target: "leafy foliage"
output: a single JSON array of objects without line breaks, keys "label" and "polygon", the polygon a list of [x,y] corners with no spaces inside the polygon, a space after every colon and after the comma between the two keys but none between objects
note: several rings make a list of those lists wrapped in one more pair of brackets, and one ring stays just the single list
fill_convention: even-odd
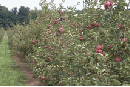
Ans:
[{"label": "leafy foliage", "polygon": [[[117,8],[113,9],[112,4],[108,10],[108,8],[104,10],[100,9],[101,8],[96,9],[92,8],[84,9],[80,16],[73,16],[77,13],[72,9],[71,13],[66,10],[62,12],[62,9],[52,10],[48,9],[48,5],[43,6],[44,9],[41,15],[37,16],[36,20],[31,20],[30,25],[24,27],[19,25],[15,26],[13,30],[9,30],[11,31],[7,34],[10,34],[9,42],[14,52],[20,51],[21,55],[25,55],[25,59],[29,62],[29,66],[35,73],[37,78],[41,78],[41,81],[47,85],[66,85],[81,86],[79,85],[88,86],[96,85],[101,86],[117,86],[126,84],[130,84],[130,63],[129,65],[130,59],[130,48],[129,50],[130,40],[129,42],[130,37],[129,32],[130,32],[129,21],[128,16],[129,18],[129,12],[122,8],[122,4],[118,4],[120,9]],[[62,17],[65,20],[61,20]]]}]

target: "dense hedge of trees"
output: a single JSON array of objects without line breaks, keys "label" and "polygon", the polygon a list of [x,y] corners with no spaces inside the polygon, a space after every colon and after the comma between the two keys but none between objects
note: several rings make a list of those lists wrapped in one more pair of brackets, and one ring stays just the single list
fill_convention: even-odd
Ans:
[{"label": "dense hedge of trees", "polygon": [[30,20],[30,19],[34,19],[34,21],[37,17],[37,13],[39,13],[37,11],[41,12],[41,11],[34,9],[36,10],[30,10],[30,8],[23,6],[20,7],[18,11],[17,12],[17,8],[15,7],[9,11],[7,7],[3,6],[0,6],[0,27],[4,27],[2,28],[7,29],[10,27],[12,27],[16,25],[17,24],[24,25],[29,24]]}]

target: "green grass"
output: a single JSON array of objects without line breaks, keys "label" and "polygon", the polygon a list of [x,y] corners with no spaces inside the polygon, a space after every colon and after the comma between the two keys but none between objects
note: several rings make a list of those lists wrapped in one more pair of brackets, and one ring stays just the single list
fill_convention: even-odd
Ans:
[{"label": "green grass", "polygon": [[16,62],[11,55],[11,53],[8,47],[8,39],[6,31],[5,34],[3,38],[1,43],[0,44],[0,86],[25,86],[25,83],[26,77],[24,73],[18,70],[18,67],[16,66]]},{"label": "green grass", "polygon": [[1,27],[0,30],[0,42],[1,42],[4,35],[5,29],[4,31]]}]

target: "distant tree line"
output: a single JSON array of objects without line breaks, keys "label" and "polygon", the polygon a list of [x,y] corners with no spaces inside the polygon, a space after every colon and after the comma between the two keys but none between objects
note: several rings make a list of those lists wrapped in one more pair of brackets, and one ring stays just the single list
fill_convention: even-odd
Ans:
[{"label": "distant tree line", "polygon": [[40,12],[41,13],[43,12],[40,10],[34,9],[36,10],[30,10],[30,8],[23,6],[20,7],[18,11],[17,12],[17,7],[15,7],[9,11],[8,8],[4,6],[0,6],[0,27],[4,27],[2,28],[7,29],[10,27],[12,27],[18,24],[22,25],[26,25],[29,24],[30,20],[33,19],[35,20],[37,18],[37,14]]}]

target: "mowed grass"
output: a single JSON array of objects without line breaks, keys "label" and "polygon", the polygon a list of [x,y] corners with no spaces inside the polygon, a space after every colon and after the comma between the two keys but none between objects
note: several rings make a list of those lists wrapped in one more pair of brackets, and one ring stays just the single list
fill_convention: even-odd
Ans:
[{"label": "mowed grass", "polygon": [[5,34],[0,44],[0,86],[25,86],[25,82],[26,78],[25,74],[21,71],[19,71],[17,65],[16,67],[16,63],[14,59],[13,58],[12,56],[11,58],[11,53],[8,47],[8,39],[6,31]]},{"label": "mowed grass", "polygon": [[0,43],[2,41],[5,30],[4,30],[0,28]]}]

